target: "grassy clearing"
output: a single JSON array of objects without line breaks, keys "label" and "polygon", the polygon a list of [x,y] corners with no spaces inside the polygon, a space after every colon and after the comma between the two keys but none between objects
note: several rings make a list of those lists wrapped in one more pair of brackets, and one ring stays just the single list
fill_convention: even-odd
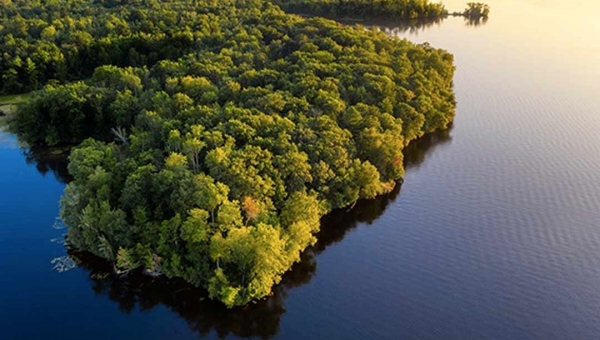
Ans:
[{"label": "grassy clearing", "polygon": [[7,116],[8,116],[15,112],[16,106],[20,103],[24,101],[28,98],[30,94],[28,93],[26,94],[10,95],[6,95],[0,96],[0,127],[6,124]]},{"label": "grassy clearing", "polygon": [[20,103],[24,102],[30,96],[30,92],[25,94],[9,95],[0,95],[0,112],[4,112],[5,114],[9,114],[13,112],[16,106]]},{"label": "grassy clearing", "polygon": [[15,104],[8,104],[0,103],[0,127],[4,126],[6,123],[8,116],[9,116],[15,112],[16,106]]},{"label": "grassy clearing", "polygon": [[19,104],[20,103],[24,101],[28,98],[30,94],[26,93],[27,94],[7,95],[0,95],[0,106],[13,105]]}]

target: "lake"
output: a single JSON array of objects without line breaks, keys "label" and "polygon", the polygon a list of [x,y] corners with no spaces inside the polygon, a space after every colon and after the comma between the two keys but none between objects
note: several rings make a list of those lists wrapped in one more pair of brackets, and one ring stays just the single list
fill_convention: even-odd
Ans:
[{"label": "lake", "polygon": [[[492,10],[488,22],[469,22],[457,17],[423,25],[372,23],[391,34],[447,49],[455,55],[457,115],[452,128],[421,139],[406,150],[407,174],[403,185],[389,195],[357,204],[351,211],[337,211],[324,218],[320,240],[286,276],[273,297],[241,309],[228,310],[182,282],[134,276],[124,281],[107,274],[106,264],[76,254],[77,263],[67,255],[62,243],[65,230],[57,219],[60,197],[69,176],[61,157],[42,150],[24,150],[13,136],[0,131],[0,326],[2,339],[206,339],[247,337],[285,339],[600,339],[600,132],[600,2],[581,0],[488,0]],[[451,11],[463,9],[464,1],[444,1]]]}]

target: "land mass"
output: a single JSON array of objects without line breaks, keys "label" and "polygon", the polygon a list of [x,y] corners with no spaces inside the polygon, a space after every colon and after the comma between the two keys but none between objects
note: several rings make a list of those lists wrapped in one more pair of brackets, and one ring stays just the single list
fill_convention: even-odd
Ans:
[{"label": "land mass", "polygon": [[268,295],[306,247],[315,243],[320,219],[328,211],[391,191],[404,174],[402,149],[411,141],[449,125],[455,113],[453,56],[446,51],[319,18],[306,19],[286,13],[270,2],[257,0],[195,1],[118,1],[66,0],[46,3],[19,1],[0,7],[1,74],[4,93],[42,88],[17,107],[9,126],[29,143],[50,145],[79,144],[70,155],[69,173],[73,176],[61,201],[61,217],[69,227],[68,246],[112,260],[116,271],[123,274],[142,266],[148,274],[180,278],[207,289],[211,298],[219,299],[228,306],[241,305]]}]

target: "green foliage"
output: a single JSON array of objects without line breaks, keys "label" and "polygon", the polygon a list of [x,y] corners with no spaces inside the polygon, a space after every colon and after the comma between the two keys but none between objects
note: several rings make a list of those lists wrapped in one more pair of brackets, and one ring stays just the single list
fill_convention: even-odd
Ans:
[{"label": "green foliage", "polygon": [[139,263],[137,263],[131,251],[123,248],[119,248],[117,255],[116,261],[117,273],[126,273],[133,269],[139,267]]},{"label": "green foliage", "polygon": [[[115,261],[119,272],[142,266],[150,273],[182,278],[203,287],[230,307],[266,296],[307,247],[314,244],[320,217],[330,210],[388,191],[404,173],[402,150],[407,143],[429,132],[446,127],[454,119],[453,56],[444,51],[394,38],[373,30],[344,26],[325,19],[305,19],[285,13],[270,2],[255,0],[140,1],[126,2],[80,0],[62,5],[18,1],[1,8],[3,49],[9,49],[0,65],[0,75],[8,81],[14,76],[8,63],[25,65],[28,54],[36,65],[39,84],[47,84],[19,108],[12,124],[30,143],[82,143],[71,153],[69,169],[74,178],[65,190],[60,214],[69,228],[68,241],[72,246]],[[5,92],[33,86],[18,73],[11,86],[5,84]],[[48,79],[68,80],[80,80],[65,85],[49,84]],[[43,60],[34,55],[39,48],[53,53]]]}]

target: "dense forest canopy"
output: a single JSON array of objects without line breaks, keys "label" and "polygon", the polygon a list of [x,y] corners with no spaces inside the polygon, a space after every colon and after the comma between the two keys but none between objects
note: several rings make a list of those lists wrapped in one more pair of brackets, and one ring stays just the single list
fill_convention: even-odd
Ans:
[{"label": "dense forest canopy", "polygon": [[208,289],[210,295],[233,307],[267,295],[308,245],[314,244],[320,217],[330,210],[390,191],[404,174],[402,149],[412,140],[448,125],[454,117],[453,56],[445,51],[387,36],[376,30],[343,26],[327,19],[305,19],[287,14],[271,2],[256,0],[225,0],[123,1],[60,0],[54,1],[12,1],[1,7],[0,35],[3,60],[0,68],[4,92],[28,90],[48,84],[18,108],[11,126],[30,142],[52,145],[81,143],[70,155],[69,171],[73,178],[61,202],[61,216],[70,228],[67,239],[70,245],[113,261],[118,271],[125,272],[142,266],[150,273],[178,277]]}]

